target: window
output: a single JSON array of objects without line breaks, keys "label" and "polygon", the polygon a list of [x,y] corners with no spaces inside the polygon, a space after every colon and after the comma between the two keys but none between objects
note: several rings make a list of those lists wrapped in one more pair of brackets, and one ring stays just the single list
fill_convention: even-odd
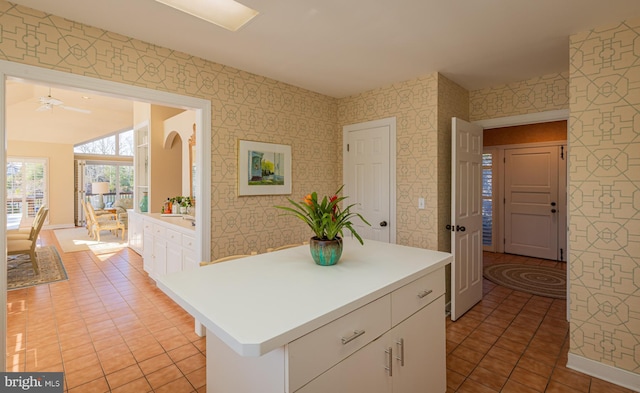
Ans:
[{"label": "window", "polygon": [[74,153],[81,154],[86,154],[108,156],[133,156],[133,130],[128,130],[83,143],[75,146],[74,149]]},{"label": "window", "polygon": [[47,204],[48,198],[47,178],[48,174],[48,160],[45,158],[29,158],[9,157],[7,161],[6,173],[7,175],[7,184],[6,188],[7,196],[7,210],[9,225],[17,227],[22,220],[24,224],[29,222],[29,225],[39,209],[43,204]]},{"label": "window", "polygon": [[109,182],[109,193],[103,195],[105,206],[111,207],[114,201],[119,198],[131,198],[133,193],[133,166],[129,163],[94,161],[87,161],[84,168],[83,186],[86,195],[93,198],[95,195],[92,190],[92,183],[97,182]]},{"label": "window", "polygon": [[493,174],[493,153],[484,153],[482,159],[482,222],[483,246],[487,249],[494,250],[493,239],[493,187],[494,183]]}]

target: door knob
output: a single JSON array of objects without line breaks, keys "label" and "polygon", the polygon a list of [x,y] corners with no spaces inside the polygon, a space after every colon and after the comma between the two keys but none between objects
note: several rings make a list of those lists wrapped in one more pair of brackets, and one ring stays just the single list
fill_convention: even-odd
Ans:
[{"label": "door knob", "polygon": [[381,221],[379,225],[382,227],[386,227],[388,225],[386,221]]},{"label": "door knob", "polygon": [[552,214],[553,213],[556,213],[557,210],[555,209],[551,209]]},{"label": "door knob", "polygon": [[551,202],[551,206],[556,206],[556,202]]}]

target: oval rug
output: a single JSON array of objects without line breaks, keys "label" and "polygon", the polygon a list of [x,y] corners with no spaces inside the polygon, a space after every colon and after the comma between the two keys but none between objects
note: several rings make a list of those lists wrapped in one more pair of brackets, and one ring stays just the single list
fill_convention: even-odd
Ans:
[{"label": "oval rug", "polygon": [[543,266],[538,266],[514,264],[496,264],[484,268],[483,273],[484,277],[497,284],[504,286],[508,288],[541,296],[562,299],[566,299],[566,271],[560,269]]}]

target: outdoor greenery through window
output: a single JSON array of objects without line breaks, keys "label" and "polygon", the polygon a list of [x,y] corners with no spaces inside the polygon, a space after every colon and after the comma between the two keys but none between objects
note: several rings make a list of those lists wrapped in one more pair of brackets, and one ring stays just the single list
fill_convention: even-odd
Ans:
[{"label": "outdoor greenery through window", "polygon": [[110,207],[117,198],[131,198],[133,194],[134,175],[133,166],[133,130],[128,130],[83,143],[74,147],[74,153],[84,156],[90,156],[83,167],[82,186],[85,195],[90,198],[99,197],[93,193],[92,183],[101,182],[109,182],[109,192],[101,197],[104,201],[106,207]]},{"label": "outdoor greenery through window", "polygon": [[41,206],[47,203],[47,180],[48,162],[46,158],[30,158],[8,157],[6,170],[7,182],[6,193],[7,191],[7,212],[9,224],[16,228],[20,222],[25,219],[29,222],[35,215]]},{"label": "outdoor greenery through window", "polygon": [[74,153],[79,154],[87,154],[109,156],[133,156],[133,130],[129,130],[127,131],[121,132],[98,139],[90,141],[74,146]]}]

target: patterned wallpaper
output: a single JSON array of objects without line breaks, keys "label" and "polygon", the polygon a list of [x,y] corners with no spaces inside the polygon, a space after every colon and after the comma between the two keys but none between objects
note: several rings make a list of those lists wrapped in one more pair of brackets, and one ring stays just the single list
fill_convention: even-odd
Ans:
[{"label": "patterned wallpaper", "polygon": [[470,120],[472,121],[535,113],[553,110],[565,109],[569,107],[568,89],[569,77],[568,73],[547,75],[522,81],[494,87],[472,91],[470,93]]},{"label": "patterned wallpaper", "polygon": [[616,25],[592,30],[571,36],[570,44],[570,111],[569,154],[570,170],[569,177],[571,306],[571,353],[640,375],[640,44],[640,18]]},{"label": "patterned wallpaper", "polygon": [[[373,90],[339,100],[338,109],[338,122],[341,126],[389,117],[396,116],[397,150],[396,174],[397,192],[397,222],[396,235],[398,244],[435,249],[438,247],[437,229],[438,211],[438,121],[437,117],[438,89],[438,74],[432,74],[420,78]],[[424,197],[426,209],[418,210],[418,197]]]},{"label": "patterned wallpaper", "polygon": [[254,250],[262,252],[269,247],[305,240],[312,235],[298,219],[279,216],[280,212],[271,206],[287,203],[284,196],[236,197],[236,149],[238,139],[243,139],[292,145],[293,167],[293,198],[301,198],[312,189],[327,194],[335,191],[342,176],[341,151],[341,129],[337,124],[335,99],[178,52],[81,24],[0,0],[0,59],[190,96],[212,100],[212,116],[212,258]]}]

